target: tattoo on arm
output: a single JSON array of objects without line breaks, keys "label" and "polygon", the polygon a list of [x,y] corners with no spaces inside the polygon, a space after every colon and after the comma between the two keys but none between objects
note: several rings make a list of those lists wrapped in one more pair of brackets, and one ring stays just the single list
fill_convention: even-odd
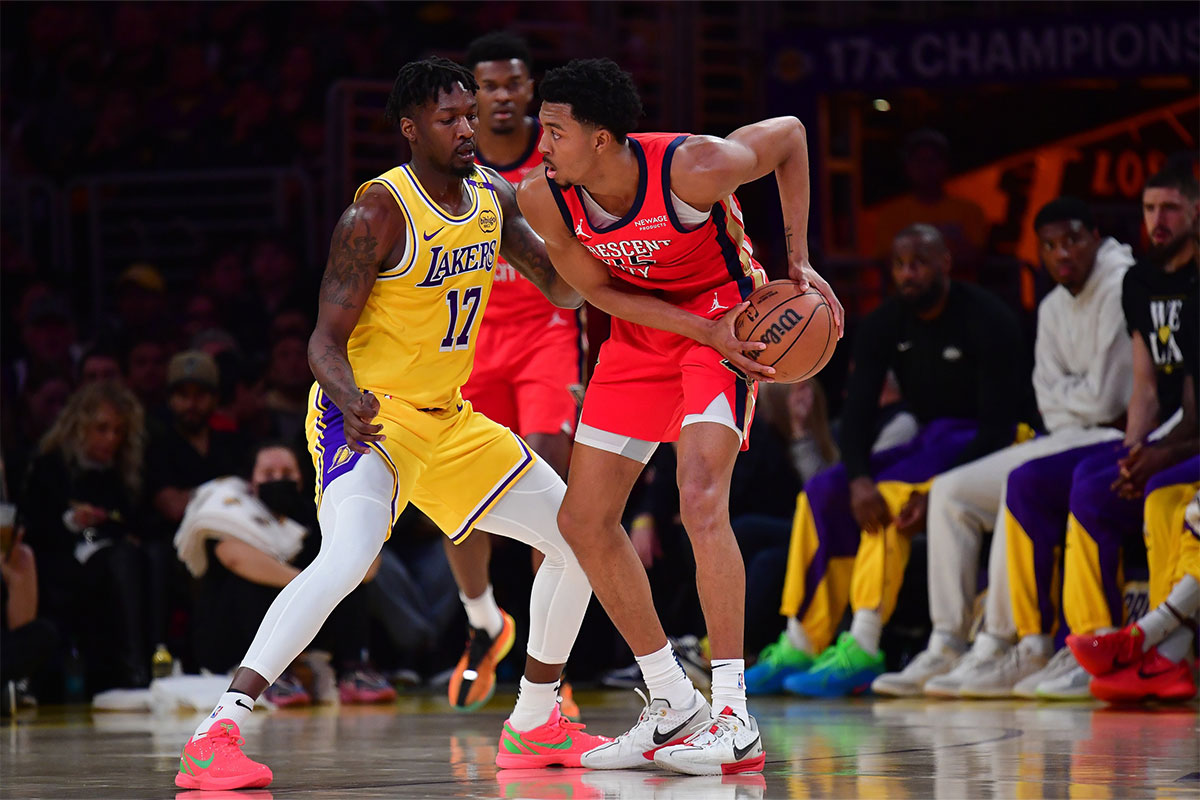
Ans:
[{"label": "tattoo on arm", "polygon": [[355,307],[353,299],[365,283],[373,282],[378,268],[379,259],[376,254],[378,239],[372,234],[369,224],[356,209],[344,215],[334,233],[329,262],[322,280],[320,292],[320,301],[348,309]]},{"label": "tattoo on arm", "polygon": [[792,232],[791,226],[785,226],[785,232],[786,252],[790,259],[793,253]]},{"label": "tattoo on arm", "polygon": [[309,349],[310,366],[314,376],[326,392],[339,407],[351,401],[357,393],[357,385],[344,347],[339,347],[330,341],[326,341],[323,348],[315,341],[311,341]]},{"label": "tattoo on arm", "polygon": [[557,274],[546,252],[544,243],[527,224],[513,224],[506,227],[502,250],[504,257],[522,274],[542,290],[547,290],[554,284]]}]

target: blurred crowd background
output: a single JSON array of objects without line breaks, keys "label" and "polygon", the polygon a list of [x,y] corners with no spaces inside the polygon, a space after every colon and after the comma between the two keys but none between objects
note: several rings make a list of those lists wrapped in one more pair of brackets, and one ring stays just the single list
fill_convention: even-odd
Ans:
[{"label": "blurred crowd background", "polygon": [[[1173,152],[1196,150],[1199,19],[1190,3],[533,3],[146,3],[6,3],[0,33],[0,312],[3,475],[6,495],[38,560],[41,607],[56,629],[52,655],[34,683],[46,700],[146,683],[153,655],[164,650],[188,671],[233,667],[205,619],[223,602],[253,630],[262,612],[223,583],[230,573],[270,589],[289,577],[210,545],[204,575],[189,573],[173,545],[192,489],[219,475],[241,475],[247,491],[309,531],[290,561],[300,567],[317,537],[302,429],[311,377],[305,354],[330,227],[359,183],[404,159],[404,149],[379,112],[401,63],[433,53],[458,58],[475,35],[506,28],[530,40],[538,75],[576,55],[610,55],[637,79],[648,111],[642,129],[721,134],[772,114],[796,114],[808,126],[813,183],[812,260],[833,282],[854,323],[890,293],[887,262],[893,235],[914,221],[935,223],[951,243],[956,277],[988,287],[1019,313],[1032,334],[1035,303],[1052,284],[1039,266],[1031,221],[1039,206],[1063,193],[1081,196],[1094,208],[1102,233],[1141,248],[1141,186]],[[463,618],[435,529],[410,508],[360,599],[365,629],[337,627],[322,645],[345,675],[361,669],[425,680],[446,670],[462,651]],[[764,431],[734,480],[733,515],[754,514],[787,525],[806,471],[836,462],[835,430],[850,349],[844,346],[818,383],[766,398],[758,423]],[[689,559],[685,536],[638,540],[672,633],[704,636],[695,594],[679,591],[679,559]],[[769,178],[739,192],[758,256],[771,275],[784,274],[777,195]],[[662,448],[629,512],[642,526],[679,527],[670,448]],[[596,608],[569,671],[585,681],[631,661]],[[785,536],[747,567],[777,573],[749,609],[748,652],[773,639]],[[493,565],[499,603],[517,616],[527,604],[528,556],[499,547]],[[593,353],[606,328],[601,314],[589,316]]]}]

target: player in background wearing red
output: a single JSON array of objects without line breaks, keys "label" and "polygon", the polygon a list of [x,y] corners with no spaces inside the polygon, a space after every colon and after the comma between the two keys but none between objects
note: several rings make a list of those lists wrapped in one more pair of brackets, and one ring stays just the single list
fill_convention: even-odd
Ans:
[{"label": "player in background wearing red", "polygon": [[[520,434],[536,453],[565,478],[571,441],[578,415],[576,392],[582,389],[583,352],[578,311],[555,308],[535,285],[502,258],[498,258],[489,303],[480,327],[474,369],[462,392],[479,412]],[[507,32],[492,32],[469,43],[465,61],[478,83],[479,121],[476,130],[476,160],[517,186],[529,171],[542,164],[537,144],[541,129],[537,119],[527,115],[533,100],[530,51],[525,41]],[[472,537],[457,546],[446,540],[446,552],[469,620],[469,641],[448,686],[449,703],[458,710],[472,711],[482,707],[495,691],[495,669],[514,644],[514,619],[497,605],[489,577],[491,536]],[[561,686],[563,714],[575,720],[580,716],[568,683]],[[541,552],[532,550],[534,569],[541,563]]]},{"label": "player in background wearing red", "polygon": [[[529,173],[517,192],[524,215],[543,239],[557,271],[592,304],[613,316],[612,335],[602,348],[586,394],[559,523],[605,609],[634,652],[651,696],[638,722],[620,738],[582,755],[581,766],[612,769],[645,765],[649,757],[662,767],[696,775],[761,771],[765,757],[757,725],[745,706],[743,647],[745,572],[727,515],[732,467],[752,420],[754,380],[770,380],[773,371],[751,357],[766,345],[738,341],[731,330],[748,294],[766,278],[744,233],[735,188],[772,173],[778,182],[791,278],[825,295],[841,335],[844,314],[830,287],[809,264],[807,242],[809,185],[805,128],[793,117],[770,119],[740,128],[725,139],[681,134],[630,134],[643,112],[633,80],[611,60],[574,60],[547,73],[540,86],[543,168]],[[677,441],[681,514],[695,553],[698,587],[712,648],[712,708],[707,704],[677,663],[655,612],[647,575],[619,521],[631,488],[658,443]]]}]

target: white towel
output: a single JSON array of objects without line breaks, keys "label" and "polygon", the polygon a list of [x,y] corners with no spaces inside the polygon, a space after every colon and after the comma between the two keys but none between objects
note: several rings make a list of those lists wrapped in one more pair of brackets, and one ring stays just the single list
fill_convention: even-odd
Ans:
[{"label": "white towel", "polygon": [[198,487],[187,508],[174,542],[179,557],[194,577],[203,576],[208,566],[205,540],[212,539],[236,538],[287,563],[300,552],[307,528],[290,519],[279,520],[251,491],[248,482],[236,477],[225,477],[212,480]]}]

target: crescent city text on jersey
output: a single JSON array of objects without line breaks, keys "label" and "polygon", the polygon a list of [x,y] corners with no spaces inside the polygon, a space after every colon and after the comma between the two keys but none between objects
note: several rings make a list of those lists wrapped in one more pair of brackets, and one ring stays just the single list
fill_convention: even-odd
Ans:
[{"label": "crescent city text on jersey", "polygon": [[658,250],[671,243],[671,240],[623,240],[618,242],[592,243],[583,242],[584,246],[596,257],[613,267],[648,278],[649,268],[657,263],[651,256]]},{"label": "crescent city text on jersey", "polygon": [[497,248],[497,242],[493,239],[459,247],[447,252],[440,245],[430,248],[430,263],[426,277],[415,286],[419,287],[440,287],[446,279],[459,275],[479,270],[491,271],[495,265]]}]

